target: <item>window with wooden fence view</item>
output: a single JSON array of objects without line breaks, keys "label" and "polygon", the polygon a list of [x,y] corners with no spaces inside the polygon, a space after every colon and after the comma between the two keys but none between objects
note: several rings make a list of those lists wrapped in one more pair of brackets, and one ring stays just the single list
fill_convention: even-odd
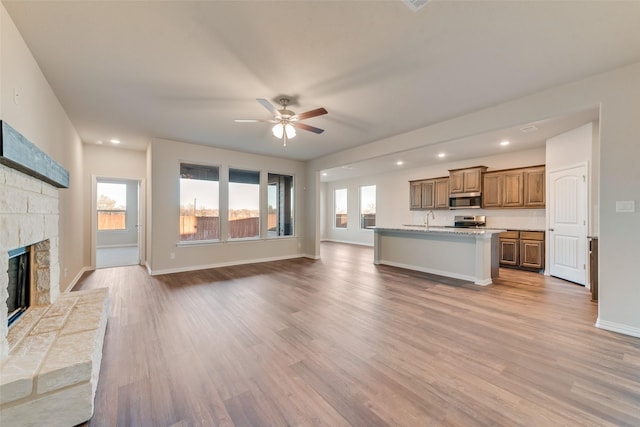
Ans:
[{"label": "window with wooden fence view", "polygon": [[360,228],[365,229],[375,227],[376,221],[376,186],[374,185],[360,187]]},{"label": "window with wooden fence view", "polygon": [[97,182],[97,228],[99,231],[114,230],[126,230],[126,196],[127,186],[123,183],[117,183]]},{"label": "window with wooden fence view", "polygon": [[335,212],[335,228],[347,228],[347,189],[345,188],[343,189],[336,189],[335,192],[334,202]]},{"label": "window with wooden fence view", "polygon": [[251,238],[260,236],[260,212],[259,208],[260,200],[260,172],[237,169],[229,169],[229,185],[228,189],[229,197],[229,213],[228,217],[229,223],[229,238],[233,239],[238,238]]},{"label": "window with wooden fence view", "polygon": [[220,239],[219,196],[219,168],[215,166],[196,165],[181,163],[180,168],[180,241],[197,241],[216,240]]}]

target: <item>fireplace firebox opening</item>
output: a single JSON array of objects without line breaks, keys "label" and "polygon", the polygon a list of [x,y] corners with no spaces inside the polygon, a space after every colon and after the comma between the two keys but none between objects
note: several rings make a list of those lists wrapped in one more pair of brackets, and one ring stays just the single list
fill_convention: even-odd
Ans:
[{"label": "fireplace firebox opening", "polygon": [[8,327],[14,322],[26,311],[30,304],[31,270],[30,247],[23,247],[9,251],[8,274],[8,296],[7,300],[8,318]]}]

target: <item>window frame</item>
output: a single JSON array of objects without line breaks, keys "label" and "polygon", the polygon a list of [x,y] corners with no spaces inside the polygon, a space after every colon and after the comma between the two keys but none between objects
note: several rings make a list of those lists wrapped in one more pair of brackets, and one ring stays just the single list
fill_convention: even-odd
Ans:
[{"label": "window frame", "polygon": [[[225,241],[230,243],[234,242],[262,240],[262,213],[263,197],[262,180],[263,171],[250,168],[251,167],[241,167],[227,166],[226,195],[227,195],[226,214],[226,232]],[[257,215],[258,223],[257,228],[258,232],[256,236],[238,237],[231,237],[231,221],[230,217],[231,210],[230,206],[231,188],[231,183],[237,183],[241,184],[243,182],[231,181],[232,171],[255,173],[258,175],[258,217]]]},{"label": "window frame", "polygon": [[[95,208],[96,212],[96,229],[98,233],[125,233],[130,231],[130,227],[127,227],[128,211],[127,207],[128,195],[128,183],[116,179],[112,180],[106,179],[99,179],[96,183],[96,204]],[[125,209],[114,209],[110,210],[98,209],[98,202],[100,194],[99,187],[101,184],[114,185],[120,185],[124,186],[125,200]],[[100,226],[100,212],[122,212],[124,215],[124,224],[123,228],[101,229]]]},{"label": "window frame", "polygon": [[182,165],[198,166],[205,168],[217,168],[217,180],[209,180],[218,183],[218,191],[217,204],[218,213],[217,238],[211,239],[204,239],[182,240],[180,230],[180,220],[178,223],[178,246],[201,245],[220,243],[224,241],[222,238],[222,223],[221,213],[222,209],[221,204],[221,193],[222,185],[221,174],[223,167],[218,164],[213,164],[197,161],[183,160],[179,160],[178,165],[178,216],[181,217],[180,212],[181,208],[180,200],[182,193],[181,189],[182,169]]},{"label": "window frame", "polygon": [[[348,195],[348,187],[343,187],[341,188],[335,188],[333,192],[334,193],[333,214],[333,228],[337,230],[348,230],[348,204],[349,200]],[[344,227],[340,227],[336,224],[338,224],[338,217],[339,213],[337,211],[337,206],[338,192],[343,190],[345,193],[345,201],[346,205],[344,214],[339,214],[344,216],[345,220]]]},{"label": "window frame", "polygon": [[[377,211],[377,184],[369,184],[367,185],[363,185],[359,186],[358,194],[359,198],[359,228],[362,230],[371,230],[375,226]],[[374,187],[374,208],[376,211],[374,214],[374,225],[370,227],[363,226],[363,215],[367,215],[362,212],[363,208],[362,201],[362,192],[363,188],[367,188],[368,187]]]},{"label": "window frame", "polygon": [[[268,171],[267,170],[265,210],[266,220],[266,239],[280,239],[293,238],[297,237],[297,225],[296,214],[297,208],[296,185],[297,178],[295,174],[289,173],[283,173]],[[291,186],[291,214],[290,212],[291,226],[292,230],[290,234],[278,235],[270,235],[268,226],[269,206],[270,175],[274,175],[284,177],[290,177],[292,181]],[[278,218],[276,226],[279,226]],[[276,212],[280,212],[278,208]]]}]

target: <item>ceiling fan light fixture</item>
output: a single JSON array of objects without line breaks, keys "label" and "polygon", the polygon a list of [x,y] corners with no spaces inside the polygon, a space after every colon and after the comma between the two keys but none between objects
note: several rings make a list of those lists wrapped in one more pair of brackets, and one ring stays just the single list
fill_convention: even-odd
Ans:
[{"label": "ceiling fan light fixture", "polygon": [[277,138],[280,139],[283,137],[284,129],[282,124],[280,123],[278,123],[273,126],[272,131],[273,135]]},{"label": "ceiling fan light fixture", "polygon": [[278,123],[273,126],[272,131],[273,134],[276,138],[281,139],[283,138],[284,134],[286,134],[287,139],[293,139],[296,135],[296,131],[294,127],[289,123],[284,124],[282,123]]}]

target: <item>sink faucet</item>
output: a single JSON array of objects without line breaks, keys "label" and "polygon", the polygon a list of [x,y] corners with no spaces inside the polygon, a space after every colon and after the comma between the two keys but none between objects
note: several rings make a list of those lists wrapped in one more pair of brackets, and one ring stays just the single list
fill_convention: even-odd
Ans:
[{"label": "sink faucet", "polygon": [[430,210],[425,213],[424,220],[425,227],[429,228],[429,217],[430,215],[432,219],[435,219],[435,215],[433,211],[431,210]]}]

